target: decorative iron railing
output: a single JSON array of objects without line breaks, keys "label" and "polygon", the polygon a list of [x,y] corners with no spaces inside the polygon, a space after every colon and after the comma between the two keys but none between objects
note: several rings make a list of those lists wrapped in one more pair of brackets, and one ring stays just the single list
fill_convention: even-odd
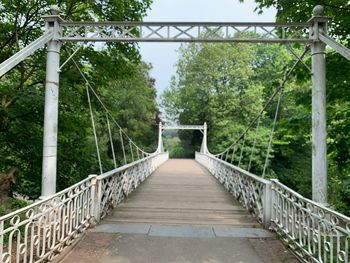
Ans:
[{"label": "decorative iron railing", "polygon": [[350,218],[343,215],[316,203],[302,196],[276,180],[272,180],[272,221],[271,228],[279,234],[300,257],[305,262],[350,262]]},{"label": "decorative iron railing", "polygon": [[66,247],[72,244],[73,241],[90,226],[98,221],[105,216],[109,209],[116,206],[122,199],[130,193],[156,169],[160,165],[168,159],[168,153],[155,153],[145,158],[101,175],[93,175],[70,187],[54,195],[47,199],[39,201],[26,207],[11,213],[0,218],[0,263],[39,262],[43,262],[50,261]]},{"label": "decorative iron railing", "polygon": [[56,255],[63,250],[65,246],[70,245],[74,239],[90,225],[92,206],[92,201],[91,180],[88,178],[58,193],[47,199],[35,203],[22,209],[13,212],[0,218],[0,262],[4,263],[21,262],[41,262],[50,260]]},{"label": "decorative iron railing", "polygon": [[196,153],[196,160],[208,169],[224,186],[232,195],[264,225],[280,235],[285,242],[300,258],[303,262],[332,263],[350,262],[350,218],[312,201],[302,196],[284,185],[277,180],[266,180],[239,168],[218,158],[213,155],[209,154]]},{"label": "decorative iron railing", "polygon": [[267,180],[263,179],[240,168],[215,157],[214,155],[208,154],[204,154],[196,152],[196,160],[208,169],[224,186],[241,204],[257,218],[259,222],[267,226],[270,221],[270,200],[271,182]]},{"label": "decorative iron railing", "polygon": [[97,191],[98,195],[97,197],[99,202],[97,214],[95,219],[99,220],[105,217],[111,209],[115,207],[118,204],[126,197],[137,187],[155,170],[170,157],[168,153],[161,153],[159,154],[155,154],[130,164],[116,169],[102,175],[96,177],[99,182]]}]

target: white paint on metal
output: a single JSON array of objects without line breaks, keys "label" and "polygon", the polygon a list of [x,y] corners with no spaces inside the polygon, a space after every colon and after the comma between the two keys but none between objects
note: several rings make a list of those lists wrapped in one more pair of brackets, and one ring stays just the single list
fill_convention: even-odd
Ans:
[{"label": "white paint on metal", "polygon": [[294,252],[304,262],[337,262],[341,263],[350,262],[349,246],[350,238],[350,218],[345,216],[306,198],[297,193],[276,180],[272,180],[271,229],[281,235],[286,242]]},{"label": "white paint on metal", "polygon": [[204,154],[208,153],[207,142],[207,123],[205,122],[203,126],[203,134],[202,149],[202,153],[204,153]]},{"label": "white paint on metal", "polygon": [[303,262],[332,262],[336,258],[336,262],[349,262],[350,218],[324,206],[320,203],[309,200],[281,183],[277,179],[267,180],[250,173],[236,166],[230,164],[210,154],[206,154],[196,153],[196,160],[209,170],[232,195],[240,201],[242,205],[252,213],[264,226],[280,234],[283,239]]},{"label": "white paint on metal", "polygon": [[162,132],[164,128],[162,125],[162,122],[159,122],[159,126],[158,139],[158,145],[157,152],[162,153],[160,152],[164,152],[164,147],[162,137]]},{"label": "white paint on metal", "polygon": [[326,31],[327,22],[327,18],[320,16],[319,11],[320,8],[314,8],[314,15],[318,14],[309,21],[313,22],[312,36],[310,37],[315,40],[311,43],[312,66],[312,197],[314,201],[322,204],[327,205],[327,150],[326,113],[326,72],[325,49],[325,44],[319,40],[319,33]]},{"label": "white paint on metal", "polygon": [[[106,215],[108,211],[114,207],[120,202],[138,186],[158,167],[168,159],[168,153],[154,154],[143,159],[118,168],[99,176],[92,175],[78,183],[58,193],[54,194],[43,200],[34,203],[28,206],[8,214],[0,218],[0,263],[25,262],[32,262],[34,263],[51,261],[77,238],[91,226],[95,225]],[[6,237],[7,242],[4,242]]]},{"label": "white paint on metal", "polygon": [[44,130],[43,141],[42,181],[41,188],[41,199],[44,199],[56,193],[57,160],[57,150],[58,128],[59,78],[60,54],[61,43],[57,38],[61,35],[61,30],[59,24],[61,22],[61,18],[57,14],[58,11],[56,6],[52,6],[51,15],[45,17],[46,25],[46,32],[54,35],[53,38],[48,42],[47,49],[46,75],[45,90]]},{"label": "white paint on metal", "polygon": [[346,48],[346,47],[339,43],[329,36],[325,34],[321,33],[319,33],[319,39],[326,44],[332,48],[338,53],[344,57],[348,60],[350,60],[350,49]]},{"label": "white paint on metal", "polygon": [[27,46],[0,64],[0,77],[1,77],[21,62],[40,48],[42,47],[49,41],[53,38],[53,32],[48,32],[43,35]]},{"label": "white paint on metal", "polygon": [[258,221],[268,228],[270,221],[270,216],[271,206],[265,202],[271,202],[270,194],[271,192],[267,188],[270,183],[270,181],[257,176],[229,163],[226,162],[209,153],[205,154],[196,152],[195,159],[198,162],[208,169],[212,175],[222,183],[225,188],[248,210],[256,217]]},{"label": "white paint on metal", "polygon": [[[306,43],[311,42],[306,32],[309,30],[310,23],[243,23],[235,22],[229,23],[207,22],[110,22],[64,22],[61,23],[64,33],[60,39],[62,41],[72,41],[77,42],[81,41],[106,42],[110,41],[117,42],[231,42],[282,43]],[[252,34],[243,34],[248,32]]]},{"label": "white paint on metal", "polygon": [[44,125],[43,153],[42,174],[42,179],[41,198],[46,198],[52,195],[56,192],[57,155],[57,147],[58,125],[58,108],[59,86],[59,75],[58,71],[60,62],[60,51],[61,43],[58,41],[52,40],[48,43],[47,54],[46,79],[45,92],[45,102]]},{"label": "white paint on metal", "polygon": [[162,130],[204,130],[204,125],[171,125],[169,126],[162,126]]}]

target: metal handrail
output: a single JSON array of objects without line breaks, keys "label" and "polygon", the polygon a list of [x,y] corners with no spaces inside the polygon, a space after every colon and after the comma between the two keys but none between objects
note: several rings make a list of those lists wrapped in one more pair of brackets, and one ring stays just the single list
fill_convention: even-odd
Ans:
[{"label": "metal handrail", "polygon": [[129,168],[138,164],[156,156],[164,153],[160,153],[156,152],[142,159],[137,160],[133,162],[122,166],[114,169],[107,172],[103,173],[96,178],[99,180],[101,180],[113,175],[117,173],[128,169]]},{"label": "metal handrail", "polygon": [[16,215],[16,214],[23,213],[31,209],[46,203],[64,194],[69,192],[71,190],[85,183],[86,182],[90,181],[90,178],[88,177],[69,187],[49,197],[42,200],[39,200],[27,206],[9,213],[5,215],[0,217],[0,222],[12,217]]},{"label": "metal handrail", "polygon": [[[68,246],[72,244],[74,239],[81,235],[85,230],[99,222],[104,216],[139,185],[160,165],[168,159],[168,153],[156,153],[142,159],[113,170],[100,176],[95,175],[91,175],[87,178],[43,200],[41,200],[28,206],[0,217],[0,262],[12,263],[15,257],[17,262],[42,262],[47,260],[51,261],[55,257]],[[138,172],[140,168],[144,169],[142,173]]]},{"label": "metal handrail", "polygon": [[[349,262],[350,258],[350,218],[323,205],[306,198],[283,184],[276,179],[267,180],[259,177],[210,154],[196,153],[196,160],[208,169],[225,187],[228,191],[242,203],[249,211],[253,211],[258,220],[267,228],[271,229],[278,234],[303,262]],[[254,185],[257,181],[264,189],[262,190],[259,185]]]}]

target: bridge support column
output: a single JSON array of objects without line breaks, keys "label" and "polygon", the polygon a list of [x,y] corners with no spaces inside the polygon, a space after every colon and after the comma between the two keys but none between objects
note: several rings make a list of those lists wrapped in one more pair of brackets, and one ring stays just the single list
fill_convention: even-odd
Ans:
[{"label": "bridge support column", "polygon": [[158,151],[159,153],[164,152],[164,148],[163,144],[162,135],[163,129],[162,124],[163,123],[159,122],[159,127],[158,142]]},{"label": "bridge support column", "polygon": [[207,124],[205,121],[203,128],[204,126],[203,133],[203,140],[202,142],[201,153],[206,154],[208,152],[207,149]]},{"label": "bridge support column", "polygon": [[43,151],[42,174],[41,197],[43,199],[48,197],[56,193],[57,154],[57,146],[58,124],[58,107],[59,85],[60,47],[61,49],[61,44],[59,41],[55,40],[60,32],[59,24],[60,18],[58,15],[58,7],[52,6],[51,11],[52,15],[44,17],[46,21],[46,30],[54,31],[55,34],[54,39],[48,42],[47,51],[46,77],[45,88],[45,101],[44,122]]},{"label": "bridge support column", "polygon": [[90,175],[89,177],[91,180],[91,217],[90,222],[92,226],[94,226],[100,222],[100,205],[102,196],[101,181],[97,180],[98,176],[94,174],[95,175]]},{"label": "bridge support column", "polygon": [[272,194],[271,183],[269,182],[270,183],[266,183],[264,187],[263,202],[263,222],[265,229],[269,229],[270,225],[271,225],[272,213],[273,202],[272,198]]},{"label": "bridge support column", "polygon": [[327,150],[326,113],[326,72],[325,49],[325,44],[318,39],[319,32],[326,32],[328,18],[322,16],[323,10],[323,6],[316,6],[313,11],[313,16],[311,20],[313,24],[310,37],[314,40],[311,45],[312,65],[312,199],[316,202],[326,205],[328,204],[327,197]]}]

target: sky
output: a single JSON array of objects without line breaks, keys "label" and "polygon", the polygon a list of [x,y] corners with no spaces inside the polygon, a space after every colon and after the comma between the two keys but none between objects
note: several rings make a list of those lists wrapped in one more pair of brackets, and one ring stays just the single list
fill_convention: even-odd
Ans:
[{"label": "sky", "polygon": [[[254,10],[256,6],[253,0],[245,0],[243,4],[236,0],[153,0],[153,3],[144,21],[164,22],[168,21],[173,22],[191,22],[195,21],[202,22],[274,22],[276,11],[275,9],[265,9],[262,15],[258,15]],[[171,76],[175,74],[176,70],[176,64],[178,57],[177,49],[180,47],[180,43],[139,43],[141,54],[144,61],[152,64],[151,77],[156,78],[156,86],[158,97],[165,88],[169,86]]]}]

